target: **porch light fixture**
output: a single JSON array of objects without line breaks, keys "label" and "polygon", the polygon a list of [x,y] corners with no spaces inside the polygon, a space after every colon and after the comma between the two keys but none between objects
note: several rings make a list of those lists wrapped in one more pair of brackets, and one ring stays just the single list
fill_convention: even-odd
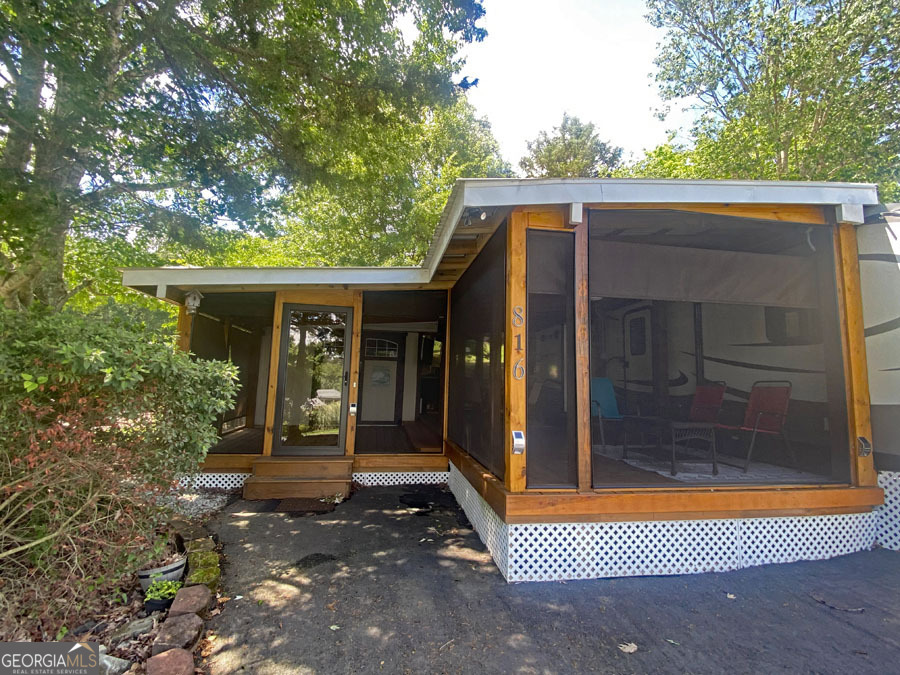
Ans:
[{"label": "porch light fixture", "polygon": [[195,315],[197,312],[201,301],[204,296],[198,290],[190,290],[185,296],[185,306],[186,312],[190,315]]}]

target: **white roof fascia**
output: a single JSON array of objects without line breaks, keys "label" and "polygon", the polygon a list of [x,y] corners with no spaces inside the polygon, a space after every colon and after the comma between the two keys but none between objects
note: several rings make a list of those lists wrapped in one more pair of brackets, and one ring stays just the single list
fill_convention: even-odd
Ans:
[{"label": "white roof fascia", "polygon": [[878,203],[877,188],[874,184],[770,181],[722,181],[615,179],[464,179],[464,207],[489,207],[515,205],[590,203],[739,203],[829,205]]},{"label": "white roof fascia", "polygon": [[202,268],[161,267],[157,268],[126,268],[122,270],[124,286],[177,286],[202,287],[207,286],[342,285],[398,284],[413,284],[428,283],[431,275],[424,269],[417,267],[327,268]]},{"label": "white roof fascia", "polygon": [[427,270],[429,280],[433,277],[447,247],[450,240],[453,236],[466,204],[464,203],[465,181],[457,180],[452,189],[446,205],[442,211],[437,229],[421,266]]}]

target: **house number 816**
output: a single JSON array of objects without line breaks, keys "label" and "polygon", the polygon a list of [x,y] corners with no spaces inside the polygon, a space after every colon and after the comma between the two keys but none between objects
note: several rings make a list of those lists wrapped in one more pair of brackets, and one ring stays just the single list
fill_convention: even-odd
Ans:
[{"label": "house number 816", "polygon": [[[514,306],[512,313],[512,326],[515,328],[520,328],[525,324],[524,309],[520,306]],[[518,359],[514,362],[512,375],[515,380],[522,380],[526,373],[524,363],[525,359],[523,357]],[[516,351],[522,353],[522,337],[521,333],[515,333],[514,338]]]}]

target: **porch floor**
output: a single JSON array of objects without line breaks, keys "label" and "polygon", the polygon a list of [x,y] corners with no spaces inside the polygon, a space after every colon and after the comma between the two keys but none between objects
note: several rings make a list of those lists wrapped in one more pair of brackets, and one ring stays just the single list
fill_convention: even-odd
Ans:
[{"label": "porch floor", "polygon": [[[883,673],[894,670],[900,642],[900,553],[880,549],[826,561],[763,566],[729,573],[507,585],[449,492],[437,486],[365,488],[330,513],[305,517],[272,511],[278,503],[236,501],[211,520],[210,527],[223,544],[226,561],[223,596],[232,598],[207,626],[217,636],[207,663],[211,675],[382,672],[386,673],[745,672]],[[638,651],[627,655],[617,646],[634,642]]]},{"label": "porch floor", "polygon": [[261,454],[263,449],[263,437],[264,433],[262,428],[244,428],[229,433],[223,436],[218,443],[209,449],[209,454]]},{"label": "porch floor", "polygon": [[[595,487],[620,484],[656,484],[661,476],[671,483],[742,484],[818,484],[834,482],[830,477],[806,471],[801,471],[760,461],[752,461],[747,472],[743,472],[743,458],[719,454],[718,475],[712,475],[712,465],[707,452],[693,452],[679,447],[677,458],[677,475],[671,476],[671,457],[669,448],[630,448],[626,459],[622,459],[622,446],[593,446],[593,474]],[[621,464],[629,467],[634,473],[629,473],[622,469]]]}]

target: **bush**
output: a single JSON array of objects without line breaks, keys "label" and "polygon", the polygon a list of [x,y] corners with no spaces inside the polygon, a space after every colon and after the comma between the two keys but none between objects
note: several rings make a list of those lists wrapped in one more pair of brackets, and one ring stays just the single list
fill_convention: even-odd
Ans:
[{"label": "bush", "polygon": [[176,348],[172,336],[146,330],[145,326],[111,310],[87,315],[70,310],[55,312],[40,308],[18,313],[0,309],[0,420],[5,446],[0,465],[0,635],[52,639],[65,622],[90,609],[90,603],[116,588],[127,575],[159,553],[159,538],[154,536],[162,512],[155,506],[157,494],[171,486],[177,475],[195,473],[208,448],[216,441],[214,418],[231,407],[236,389],[236,371],[230,363],[194,360]]}]

